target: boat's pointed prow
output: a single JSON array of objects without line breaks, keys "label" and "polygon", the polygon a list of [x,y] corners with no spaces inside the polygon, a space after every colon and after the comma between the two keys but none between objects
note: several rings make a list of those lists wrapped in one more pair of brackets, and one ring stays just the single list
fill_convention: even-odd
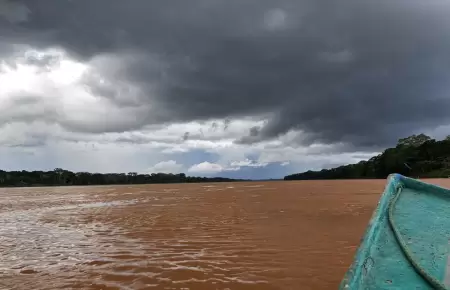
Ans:
[{"label": "boat's pointed prow", "polygon": [[354,260],[341,283],[340,289],[356,290],[365,289],[450,289],[450,224],[450,190],[397,174],[391,174],[388,178],[387,184],[376,209],[372,216]]}]

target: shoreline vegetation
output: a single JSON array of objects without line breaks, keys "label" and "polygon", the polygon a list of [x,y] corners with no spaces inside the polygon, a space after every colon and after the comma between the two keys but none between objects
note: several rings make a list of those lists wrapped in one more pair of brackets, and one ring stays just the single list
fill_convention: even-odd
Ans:
[{"label": "shoreline vegetation", "polygon": [[395,147],[386,149],[383,153],[373,157],[367,161],[360,161],[359,163],[346,165],[330,169],[325,169],[318,171],[309,171],[285,176],[283,180],[292,180],[347,179],[383,179],[392,173],[397,173],[415,178],[450,178],[450,135],[443,140],[437,141],[424,134],[420,134],[400,139]]},{"label": "shoreline vegetation", "polygon": [[229,182],[248,181],[241,179],[233,179],[218,177],[197,177],[187,176],[183,173],[177,174],[158,173],[146,174],[139,174],[135,172],[123,173],[100,173],[78,172],[73,172],[59,168],[57,168],[52,171],[6,171],[0,170],[0,187],[28,187],[51,186],[75,186],[98,185],[154,184],[183,183]]},{"label": "shoreline vegetation", "polygon": [[[285,176],[283,180],[358,179],[383,179],[393,172],[416,178],[450,178],[450,136],[443,140],[437,141],[424,134],[420,134],[400,139],[395,148],[388,148],[382,153],[366,161],[318,171],[308,171]],[[193,183],[224,182],[251,181],[252,180],[217,177],[199,177],[187,176],[183,173],[176,174],[164,173],[140,174],[135,172],[123,173],[103,173],[73,172],[59,168],[52,171],[6,171],[0,170],[0,187],[19,187],[97,185],[146,184]]]}]

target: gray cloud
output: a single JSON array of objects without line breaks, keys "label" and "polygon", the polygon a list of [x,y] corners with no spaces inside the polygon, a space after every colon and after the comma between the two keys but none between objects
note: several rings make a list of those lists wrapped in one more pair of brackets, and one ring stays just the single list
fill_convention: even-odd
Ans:
[{"label": "gray cloud", "polygon": [[254,126],[249,129],[249,134],[239,139],[236,143],[241,144],[250,144],[255,143],[259,141],[262,141],[262,139],[260,135],[261,131],[261,128],[258,126]]},{"label": "gray cloud", "polygon": [[110,77],[128,81],[142,90],[139,97],[128,103],[114,91],[99,84],[92,78],[87,82],[93,91],[123,106],[147,106],[158,109],[146,114],[135,126],[150,124],[247,116],[268,116],[268,123],[260,129],[251,131],[241,142],[248,143],[274,138],[293,129],[303,131],[304,135],[299,141],[308,144],[315,142],[333,143],[346,142],[360,148],[388,144],[408,134],[450,123],[448,88],[450,56],[450,3],[438,0],[425,1],[409,0],[371,2],[352,0],[337,1],[253,0],[243,2],[236,0],[222,1],[200,0],[191,1],[101,0],[92,1],[26,0],[15,2],[24,4],[30,12],[25,17],[17,11],[20,22],[9,21],[0,31],[9,41],[24,42],[43,47],[56,45],[64,47],[80,60],[86,60],[101,54],[124,56],[123,72]]}]

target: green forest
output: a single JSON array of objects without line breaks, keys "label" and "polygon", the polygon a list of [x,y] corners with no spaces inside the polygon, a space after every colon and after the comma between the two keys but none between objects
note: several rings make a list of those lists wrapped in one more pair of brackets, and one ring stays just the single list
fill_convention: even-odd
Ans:
[{"label": "green forest", "polygon": [[57,168],[52,171],[6,171],[0,170],[0,187],[27,186],[59,186],[82,185],[98,185],[121,184],[147,184],[170,183],[188,183],[211,182],[216,182],[239,181],[239,180],[230,179],[218,177],[209,178],[203,177],[193,177],[187,176],[183,173],[177,174],[153,173],[154,174],[139,174],[135,172],[123,173],[108,173],[104,174],[100,173],[78,172],[73,172],[59,168]]},{"label": "green forest", "polygon": [[382,153],[376,156],[367,161],[362,161],[356,164],[346,165],[330,169],[325,169],[318,171],[309,171],[286,176],[283,180],[303,180],[326,179],[360,179],[385,178],[392,173],[397,173],[416,178],[446,178],[450,177],[450,136],[443,140],[437,141],[424,134],[420,134],[400,139],[395,148],[391,148],[387,149]]}]

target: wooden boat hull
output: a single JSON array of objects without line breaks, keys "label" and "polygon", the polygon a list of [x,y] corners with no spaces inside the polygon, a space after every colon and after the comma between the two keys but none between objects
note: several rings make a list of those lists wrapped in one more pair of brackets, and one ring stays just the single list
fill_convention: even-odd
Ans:
[{"label": "wooden boat hull", "polygon": [[369,289],[450,289],[450,190],[396,174],[392,174],[388,178],[386,188],[370,221],[352,264],[341,283],[340,289],[350,290]]}]

